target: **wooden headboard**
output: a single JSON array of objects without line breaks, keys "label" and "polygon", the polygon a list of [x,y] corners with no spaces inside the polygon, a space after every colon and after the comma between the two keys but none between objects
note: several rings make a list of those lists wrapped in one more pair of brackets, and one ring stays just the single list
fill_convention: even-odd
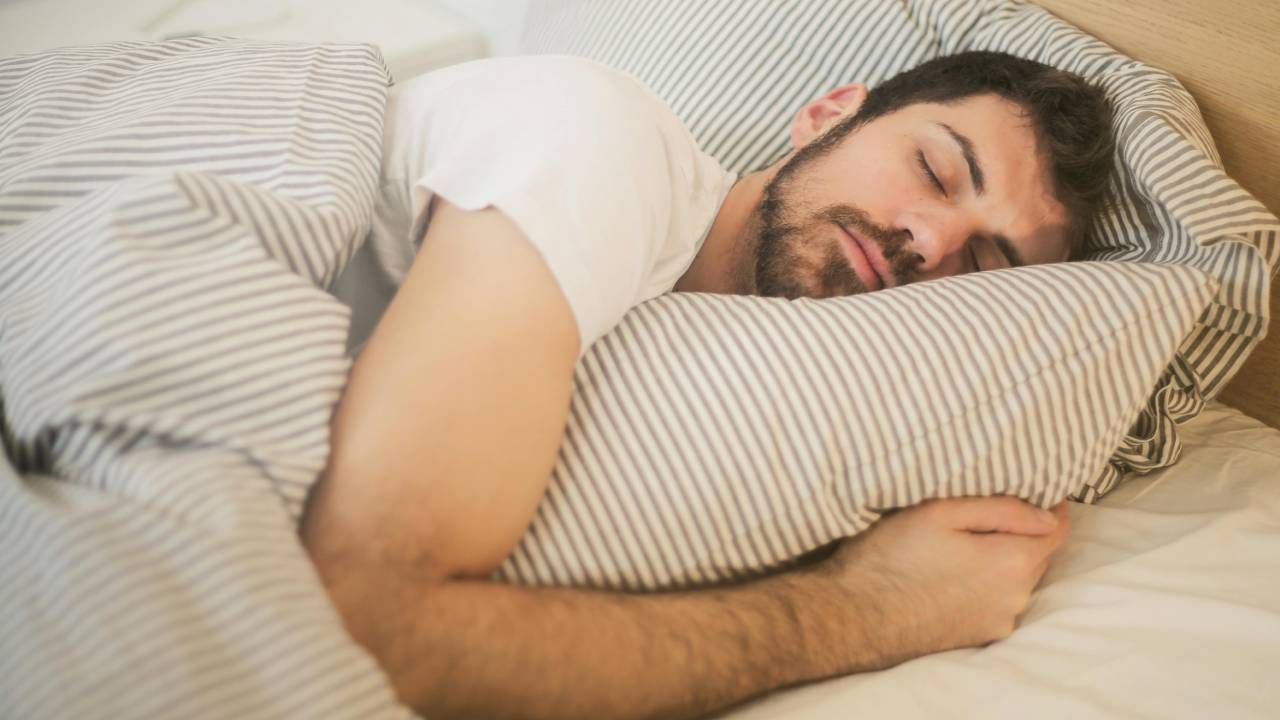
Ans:
[{"label": "wooden headboard", "polygon": [[[1052,13],[1100,39],[1129,56],[1173,73],[1196,99],[1220,151],[1227,172],[1273,212],[1280,213],[1280,42],[1280,1],[1265,0],[1033,0]],[[1271,425],[1280,428],[1280,325],[1280,295],[1273,286],[1270,304],[1273,328],[1219,399]]]}]

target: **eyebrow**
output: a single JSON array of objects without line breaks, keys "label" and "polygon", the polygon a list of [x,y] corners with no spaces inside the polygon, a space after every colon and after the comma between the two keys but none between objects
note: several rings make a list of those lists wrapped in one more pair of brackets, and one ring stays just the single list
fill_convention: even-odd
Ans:
[{"label": "eyebrow", "polygon": [[970,178],[977,195],[982,195],[985,191],[985,175],[975,153],[974,146],[971,140],[957,131],[947,124],[942,122],[936,123],[945,130],[957,144],[968,167]]}]

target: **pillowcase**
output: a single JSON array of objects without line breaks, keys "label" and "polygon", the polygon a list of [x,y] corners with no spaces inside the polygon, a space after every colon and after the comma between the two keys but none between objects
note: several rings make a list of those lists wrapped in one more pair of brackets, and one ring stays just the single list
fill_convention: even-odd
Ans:
[{"label": "pillowcase", "polygon": [[872,86],[931,57],[972,49],[1004,51],[1075,72],[1100,84],[1115,107],[1118,149],[1113,180],[1115,207],[1090,230],[1088,259],[1183,264],[1201,269],[1217,280],[1219,291],[1180,346],[1139,417],[1099,475],[1073,490],[1076,499],[1092,503],[1129,471],[1145,472],[1174,462],[1180,449],[1175,425],[1192,417],[1226,384],[1267,330],[1269,281],[1280,260],[1280,221],[1226,175],[1192,97],[1167,73],[1139,64],[1029,3],[1000,0],[800,0],[780,4],[771,0],[657,0],[639,5],[621,0],[559,0],[532,4],[521,50],[584,55],[631,73],[654,89],[687,125],[703,149],[732,171],[742,174],[770,164],[788,150],[788,122],[801,104],[842,83],[861,81]]},{"label": "pillowcase", "polygon": [[1213,280],[1194,268],[1140,263],[1070,263],[972,274],[847,298],[793,301],[705,294],[667,294],[639,306],[586,353],[577,370],[568,429],[549,488],[525,536],[495,576],[514,582],[647,590],[709,584],[775,569],[834,540],[862,531],[887,510],[931,499],[969,495],[1014,495],[1047,508],[1096,475],[1140,410],[1154,381],[1217,289]]}]

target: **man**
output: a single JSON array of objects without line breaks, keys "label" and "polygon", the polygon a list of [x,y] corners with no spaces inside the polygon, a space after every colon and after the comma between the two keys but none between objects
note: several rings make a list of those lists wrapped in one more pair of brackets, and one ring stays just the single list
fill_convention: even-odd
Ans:
[{"label": "man", "polygon": [[956,499],[895,512],[813,565],[751,583],[696,592],[635,595],[506,586],[484,581],[522,535],[548,480],[565,423],[575,360],[635,303],[669,290],[822,297],[874,290],[977,270],[1068,260],[1101,201],[1113,146],[1102,94],[1066,73],[1002,55],[976,52],[933,61],[878,86],[844,85],[799,109],[791,128],[793,152],[757,172],[735,179],[703,154],[660,102],[627,77],[586,61],[564,58],[506,59],[461,65],[412,82],[389,101],[381,202],[370,241],[338,290],[369,305],[368,289],[380,283],[391,302],[363,315],[378,324],[359,355],[334,420],[331,464],[312,496],[301,533],[349,632],[375,655],[404,701],[431,717],[685,717],[705,714],[773,688],[842,673],[883,668],[926,653],[990,642],[1007,636],[1068,528],[1063,506],[1051,514],[1010,498]]}]

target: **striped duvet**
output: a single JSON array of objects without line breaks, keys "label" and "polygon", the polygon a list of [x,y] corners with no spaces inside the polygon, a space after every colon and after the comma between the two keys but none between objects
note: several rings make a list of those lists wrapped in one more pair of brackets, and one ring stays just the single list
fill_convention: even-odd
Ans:
[{"label": "striped duvet", "polygon": [[36,54],[0,61],[0,417],[6,458],[0,458],[0,718],[406,717],[376,665],[345,633],[296,536],[295,525],[305,494],[327,458],[329,413],[345,381],[348,310],[322,290],[356,249],[373,209],[387,77],[377,50],[364,46],[285,46],[206,37],[155,44],[127,43]]}]

